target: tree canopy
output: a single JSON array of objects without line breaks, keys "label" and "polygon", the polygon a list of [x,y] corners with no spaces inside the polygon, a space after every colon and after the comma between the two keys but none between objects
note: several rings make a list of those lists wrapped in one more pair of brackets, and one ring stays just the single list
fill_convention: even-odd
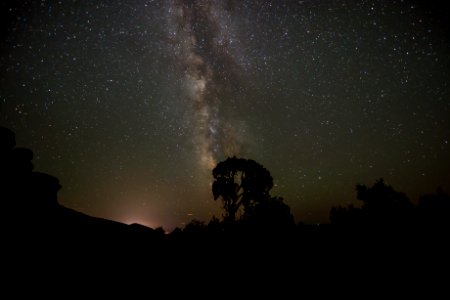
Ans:
[{"label": "tree canopy", "polygon": [[405,194],[397,191],[392,188],[392,186],[385,184],[383,179],[379,179],[371,188],[364,185],[356,185],[357,195],[357,199],[363,201],[362,209],[368,214],[368,218],[371,222],[392,224],[393,222],[400,223],[406,222],[407,219],[410,218],[413,210],[413,205]]},{"label": "tree canopy", "polygon": [[225,221],[235,221],[237,217],[243,215],[246,211],[257,203],[270,198],[269,192],[273,185],[273,179],[268,170],[253,160],[235,157],[231,157],[222,162],[219,162],[213,170],[214,181],[212,187],[214,200],[221,198],[223,202],[223,207],[225,211],[224,218]]}]

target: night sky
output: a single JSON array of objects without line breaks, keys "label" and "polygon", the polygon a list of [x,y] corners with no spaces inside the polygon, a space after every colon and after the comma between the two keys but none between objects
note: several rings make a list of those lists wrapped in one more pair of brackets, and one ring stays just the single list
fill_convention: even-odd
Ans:
[{"label": "night sky", "polygon": [[35,170],[58,176],[63,187],[59,194],[59,203],[87,214],[128,223],[136,222],[153,227],[161,226],[169,230],[195,219],[206,221],[213,215],[221,217],[220,202],[213,201],[211,171],[217,162],[234,155],[254,159],[270,171],[276,183],[271,195],[283,197],[297,220],[309,223],[327,222],[331,205],[357,204],[355,188],[356,183],[372,185],[380,176],[397,190],[405,192],[415,203],[421,194],[433,193],[439,185],[450,193],[450,40],[447,8],[439,2],[426,5],[412,1],[145,1],[3,1],[1,5],[0,92],[0,124],[15,131],[18,145],[33,149]]}]

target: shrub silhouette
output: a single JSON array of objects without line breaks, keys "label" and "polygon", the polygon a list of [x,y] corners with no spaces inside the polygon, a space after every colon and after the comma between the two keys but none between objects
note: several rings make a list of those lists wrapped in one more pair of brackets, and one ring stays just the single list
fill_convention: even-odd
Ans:
[{"label": "shrub silhouette", "polygon": [[290,207],[284,203],[283,198],[279,197],[272,197],[265,199],[263,199],[247,209],[244,216],[245,223],[251,226],[256,227],[262,228],[266,230],[274,231],[285,230],[295,225],[294,218],[290,211]]},{"label": "shrub silhouette", "polygon": [[446,194],[440,187],[435,194],[430,194],[421,196],[419,200],[418,207],[420,219],[423,224],[429,226],[429,225],[450,226],[450,195]]},{"label": "shrub silhouette", "polygon": [[385,184],[382,178],[375,182],[375,184],[371,187],[366,187],[368,186],[358,184],[356,187],[357,193],[357,199],[363,201],[362,210],[368,222],[373,225],[398,225],[408,223],[413,220],[412,219],[414,211],[414,207],[408,198],[404,193],[395,191],[391,186]]}]

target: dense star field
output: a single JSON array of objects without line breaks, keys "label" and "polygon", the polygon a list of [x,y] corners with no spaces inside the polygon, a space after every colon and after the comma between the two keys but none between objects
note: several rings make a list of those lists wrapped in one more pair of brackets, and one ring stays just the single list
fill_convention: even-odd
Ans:
[{"label": "dense star field", "polygon": [[213,215],[221,217],[220,203],[213,201],[211,171],[218,162],[232,155],[254,159],[270,171],[276,182],[271,194],[283,197],[297,220],[308,223],[327,222],[331,205],[356,203],[355,183],[370,185],[381,177],[396,189],[405,192],[414,203],[421,194],[434,192],[438,186],[450,192],[450,39],[447,7],[439,1],[426,5],[416,1],[174,1],[4,1],[1,5],[2,27],[0,53],[0,124],[15,131],[18,145],[33,149],[35,169],[58,177],[63,187],[58,196],[61,204],[88,214],[129,223],[136,222],[153,227],[162,226],[168,230],[194,219],[207,220]]}]

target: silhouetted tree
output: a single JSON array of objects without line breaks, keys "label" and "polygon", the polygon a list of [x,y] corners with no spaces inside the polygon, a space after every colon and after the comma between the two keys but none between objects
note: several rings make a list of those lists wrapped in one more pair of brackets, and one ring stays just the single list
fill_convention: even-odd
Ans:
[{"label": "silhouetted tree", "polygon": [[290,207],[286,204],[284,202],[282,197],[269,197],[271,198],[262,199],[254,205],[249,207],[245,212],[244,218],[247,224],[268,230],[273,230],[277,231],[281,230],[285,230],[294,226],[295,225],[294,218],[290,211]]},{"label": "silhouetted tree", "polygon": [[378,179],[372,187],[366,187],[368,186],[358,184],[356,187],[357,193],[357,199],[363,201],[362,211],[370,224],[387,225],[400,224],[412,221],[414,211],[414,207],[410,201],[404,193],[395,191],[391,186],[385,184],[383,179]]},{"label": "silhouetted tree", "polygon": [[223,228],[222,223],[218,217],[213,216],[209,222],[207,226],[208,227],[208,231],[215,234],[219,234],[222,232]]},{"label": "silhouetted tree", "polygon": [[207,226],[204,222],[194,219],[187,224],[186,225],[183,231],[184,235],[190,239],[198,239],[204,237],[207,233],[208,226],[207,228]]},{"label": "silhouetted tree", "polygon": [[222,198],[224,211],[224,220],[227,222],[232,222],[236,220],[237,215],[241,210],[243,212],[256,204],[256,203],[270,198],[269,192],[273,185],[273,179],[268,170],[253,160],[233,157],[227,158],[224,162],[219,162],[213,170],[214,181],[212,187],[214,199]]},{"label": "silhouetted tree", "polygon": [[331,224],[336,225],[353,226],[358,224],[362,222],[362,215],[361,210],[360,208],[356,208],[351,204],[347,207],[339,206],[335,207],[333,206],[330,211],[330,220]]},{"label": "silhouetted tree", "polygon": [[205,230],[206,226],[204,222],[196,219],[193,219],[185,226],[184,231],[185,232],[193,233],[203,231]]},{"label": "silhouetted tree", "polygon": [[421,196],[419,200],[418,207],[419,215],[422,222],[427,225],[450,226],[450,195],[446,194],[440,187],[435,194],[430,194]]}]

